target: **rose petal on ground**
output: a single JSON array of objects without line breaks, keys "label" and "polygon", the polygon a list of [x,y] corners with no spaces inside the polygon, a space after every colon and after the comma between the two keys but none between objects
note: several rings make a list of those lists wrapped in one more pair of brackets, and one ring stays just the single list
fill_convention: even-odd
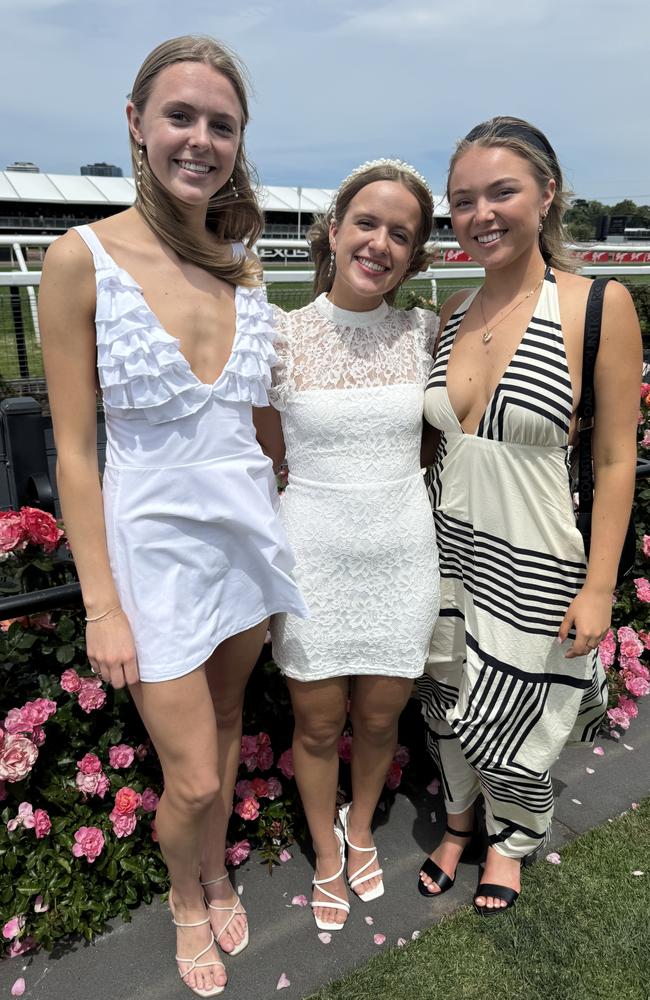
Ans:
[{"label": "rose petal on ground", "polygon": [[646,873],[644,871],[638,870],[634,870],[636,871],[632,871],[632,875],[635,876],[642,876]]},{"label": "rose petal on ground", "polygon": [[546,857],[546,859],[549,863],[557,865],[561,863],[561,859],[560,855],[556,852],[550,852]]},{"label": "rose petal on ground", "polygon": [[372,916],[364,916],[364,921],[370,926],[374,924],[374,920]]},{"label": "rose petal on ground", "polygon": [[319,940],[324,944],[328,944],[331,942],[332,936],[330,932],[319,932],[318,935]]},{"label": "rose petal on ground", "polygon": [[426,791],[433,796],[435,796],[438,794],[440,786],[440,782],[438,778],[434,778],[426,788]]},{"label": "rose petal on ground", "polygon": [[629,751],[633,751],[634,749],[634,747],[624,743],[623,745],[625,749]]},{"label": "rose petal on ground", "polygon": [[281,863],[285,863],[292,859],[292,855],[287,849],[283,849],[279,855],[279,859]]},{"label": "rose petal on ground", "polygon": [[23,977],[19,977],[14,983],[11,989],[11,996],[15,997],[22,996],[25,991],[26,986],[25,984],[25,980]]},{"label": "rose petal on ground", "polygon": [[593,754],[594,754],[598,756],[604,756],[605,752],[603,748],[599,746],[593,748]]},{"label": "rose petal on ground", "polygon": [[302,894],[293,897],[291,901],[292,905],[301,907],[305,907],[309,904],[306,896]]},{"label": "rose petal on ground", "polygon": [[618,731],[614,730],[610,733],[611,738],[615,739],[616,740],[620,740],[621,736],[621,735]]},{"label": "rose petal on ground", "polygon": [[571,801],[575,804],[578,805],[582,805],[582,802],[579,800],[575,798],[574,797]]},{"label": "rose petal on ground", "polygon": [[586,769],[586,773],[590,774],[594,774],[595,772],[596,771],[592,768],[588,767]]},{"label": "rose petal on ground", "polygon": [[279,990],[287,988],[291,985],[290,981],[284,972],[280,976],[275,990]]},{"label": "rose petal on ground", "polygon": [[386,936],[381,933],[376,933],[373,938],[375,945],[380,946],[386,941]]},{"label": "rose petal on ground", "polygon": [[405,939],[401,937],[397,939],[397,947],[401,948],[405,946],[407,943],[406,939]]},{"label": "rose petal on ground", "polygon": [[411,938],[413,940],[417,940],[419,937],[421,933],[418,929],[412,933]]}]

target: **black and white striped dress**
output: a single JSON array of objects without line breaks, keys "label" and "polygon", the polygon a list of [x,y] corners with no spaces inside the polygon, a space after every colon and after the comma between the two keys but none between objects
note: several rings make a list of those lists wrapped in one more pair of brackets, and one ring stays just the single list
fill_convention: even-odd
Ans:
[{"label": "black and white striped dress", "polygon": [[457,330],[476,292],[472,293],[450,319],[442,335],[425,394],[425,418],[442,432],[431,480],[441,576],[441,608],[424,677],[418,682],[433,755],[440,766],[448,813],[463,812],[483,792],[491,842],[504,855],[522,858],[544,842],[554,809],[549,769],[567,741],[590,742],[606,707],[606,681],[597,653],[566,660],[567,642],[560,647],[556,637],[565,612],[586,579],[584,547],[574,520],[566,460],[573,399],[561,325],[556,280],[548,269],[533,317],[474,434],[465,434],[451,406],[446,385],[447,366]]}]

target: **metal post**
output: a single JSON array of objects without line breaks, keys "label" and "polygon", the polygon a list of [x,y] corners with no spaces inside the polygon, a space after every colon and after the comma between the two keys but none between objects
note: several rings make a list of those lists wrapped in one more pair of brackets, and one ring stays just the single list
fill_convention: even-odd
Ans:
[{"label": "metal post", "polygon": [[10,292],[10,302],[16,341],[16,348],[20,378],[28,379],[30,374],[29,370],[27,354],[27,348],[25,336],[21,305],[20,289],[12,285],[9,290]]}]

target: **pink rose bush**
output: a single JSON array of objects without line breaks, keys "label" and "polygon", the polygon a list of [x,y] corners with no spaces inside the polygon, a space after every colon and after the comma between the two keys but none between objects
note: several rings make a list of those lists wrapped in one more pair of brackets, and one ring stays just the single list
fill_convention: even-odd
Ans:
[{"label": "pink rose bush", "polygon": [[74,837],[75,843],[72,849],[73,855],[77,858],[85,857],[90,864],[94,863],[101,853],[105,844],[105,840],[104,835],[100,829],[94,826],[90,827],[82,826],[75,832]]}]

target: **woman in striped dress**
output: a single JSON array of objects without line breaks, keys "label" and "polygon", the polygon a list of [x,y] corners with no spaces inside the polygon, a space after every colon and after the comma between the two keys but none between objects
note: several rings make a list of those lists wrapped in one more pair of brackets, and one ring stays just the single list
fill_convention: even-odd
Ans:
[{"label": "woman in striped dress", "polygon": [[425,416],[442,433],[431,480],[442,578],[440,618],[435,630],[426,672],[419,685],[432,755],[440,767],[450,827],[418,875],[420,892],[435,895],[449,889],[475,823],[477,798],[484,799],[489,848],[474,901],[478,913],[491,916],[514,904],[520,888],[520,862],[547,841],[553,809],[550,768],[568,741],[590,742],[606,707],[606,682],[596,647],[610,625],[612,593],[633,494],[641,343],[638,323],[628,291],[616,282],[607,285],[595,383],[598,416],[594,431],[595,490],[590,565],[573,514],[566,460],[581,390],[583,328],[590,281],[575,275],[563,245],[562,213],[567,202],[557,158],[545,135],[524,121],[499,117],[476,127],[459,144],[450,164],[448,191],[453,227],[460,244],[486,272],[483,287],[451,296],[442,310],[440,343],[425,396]]}]

